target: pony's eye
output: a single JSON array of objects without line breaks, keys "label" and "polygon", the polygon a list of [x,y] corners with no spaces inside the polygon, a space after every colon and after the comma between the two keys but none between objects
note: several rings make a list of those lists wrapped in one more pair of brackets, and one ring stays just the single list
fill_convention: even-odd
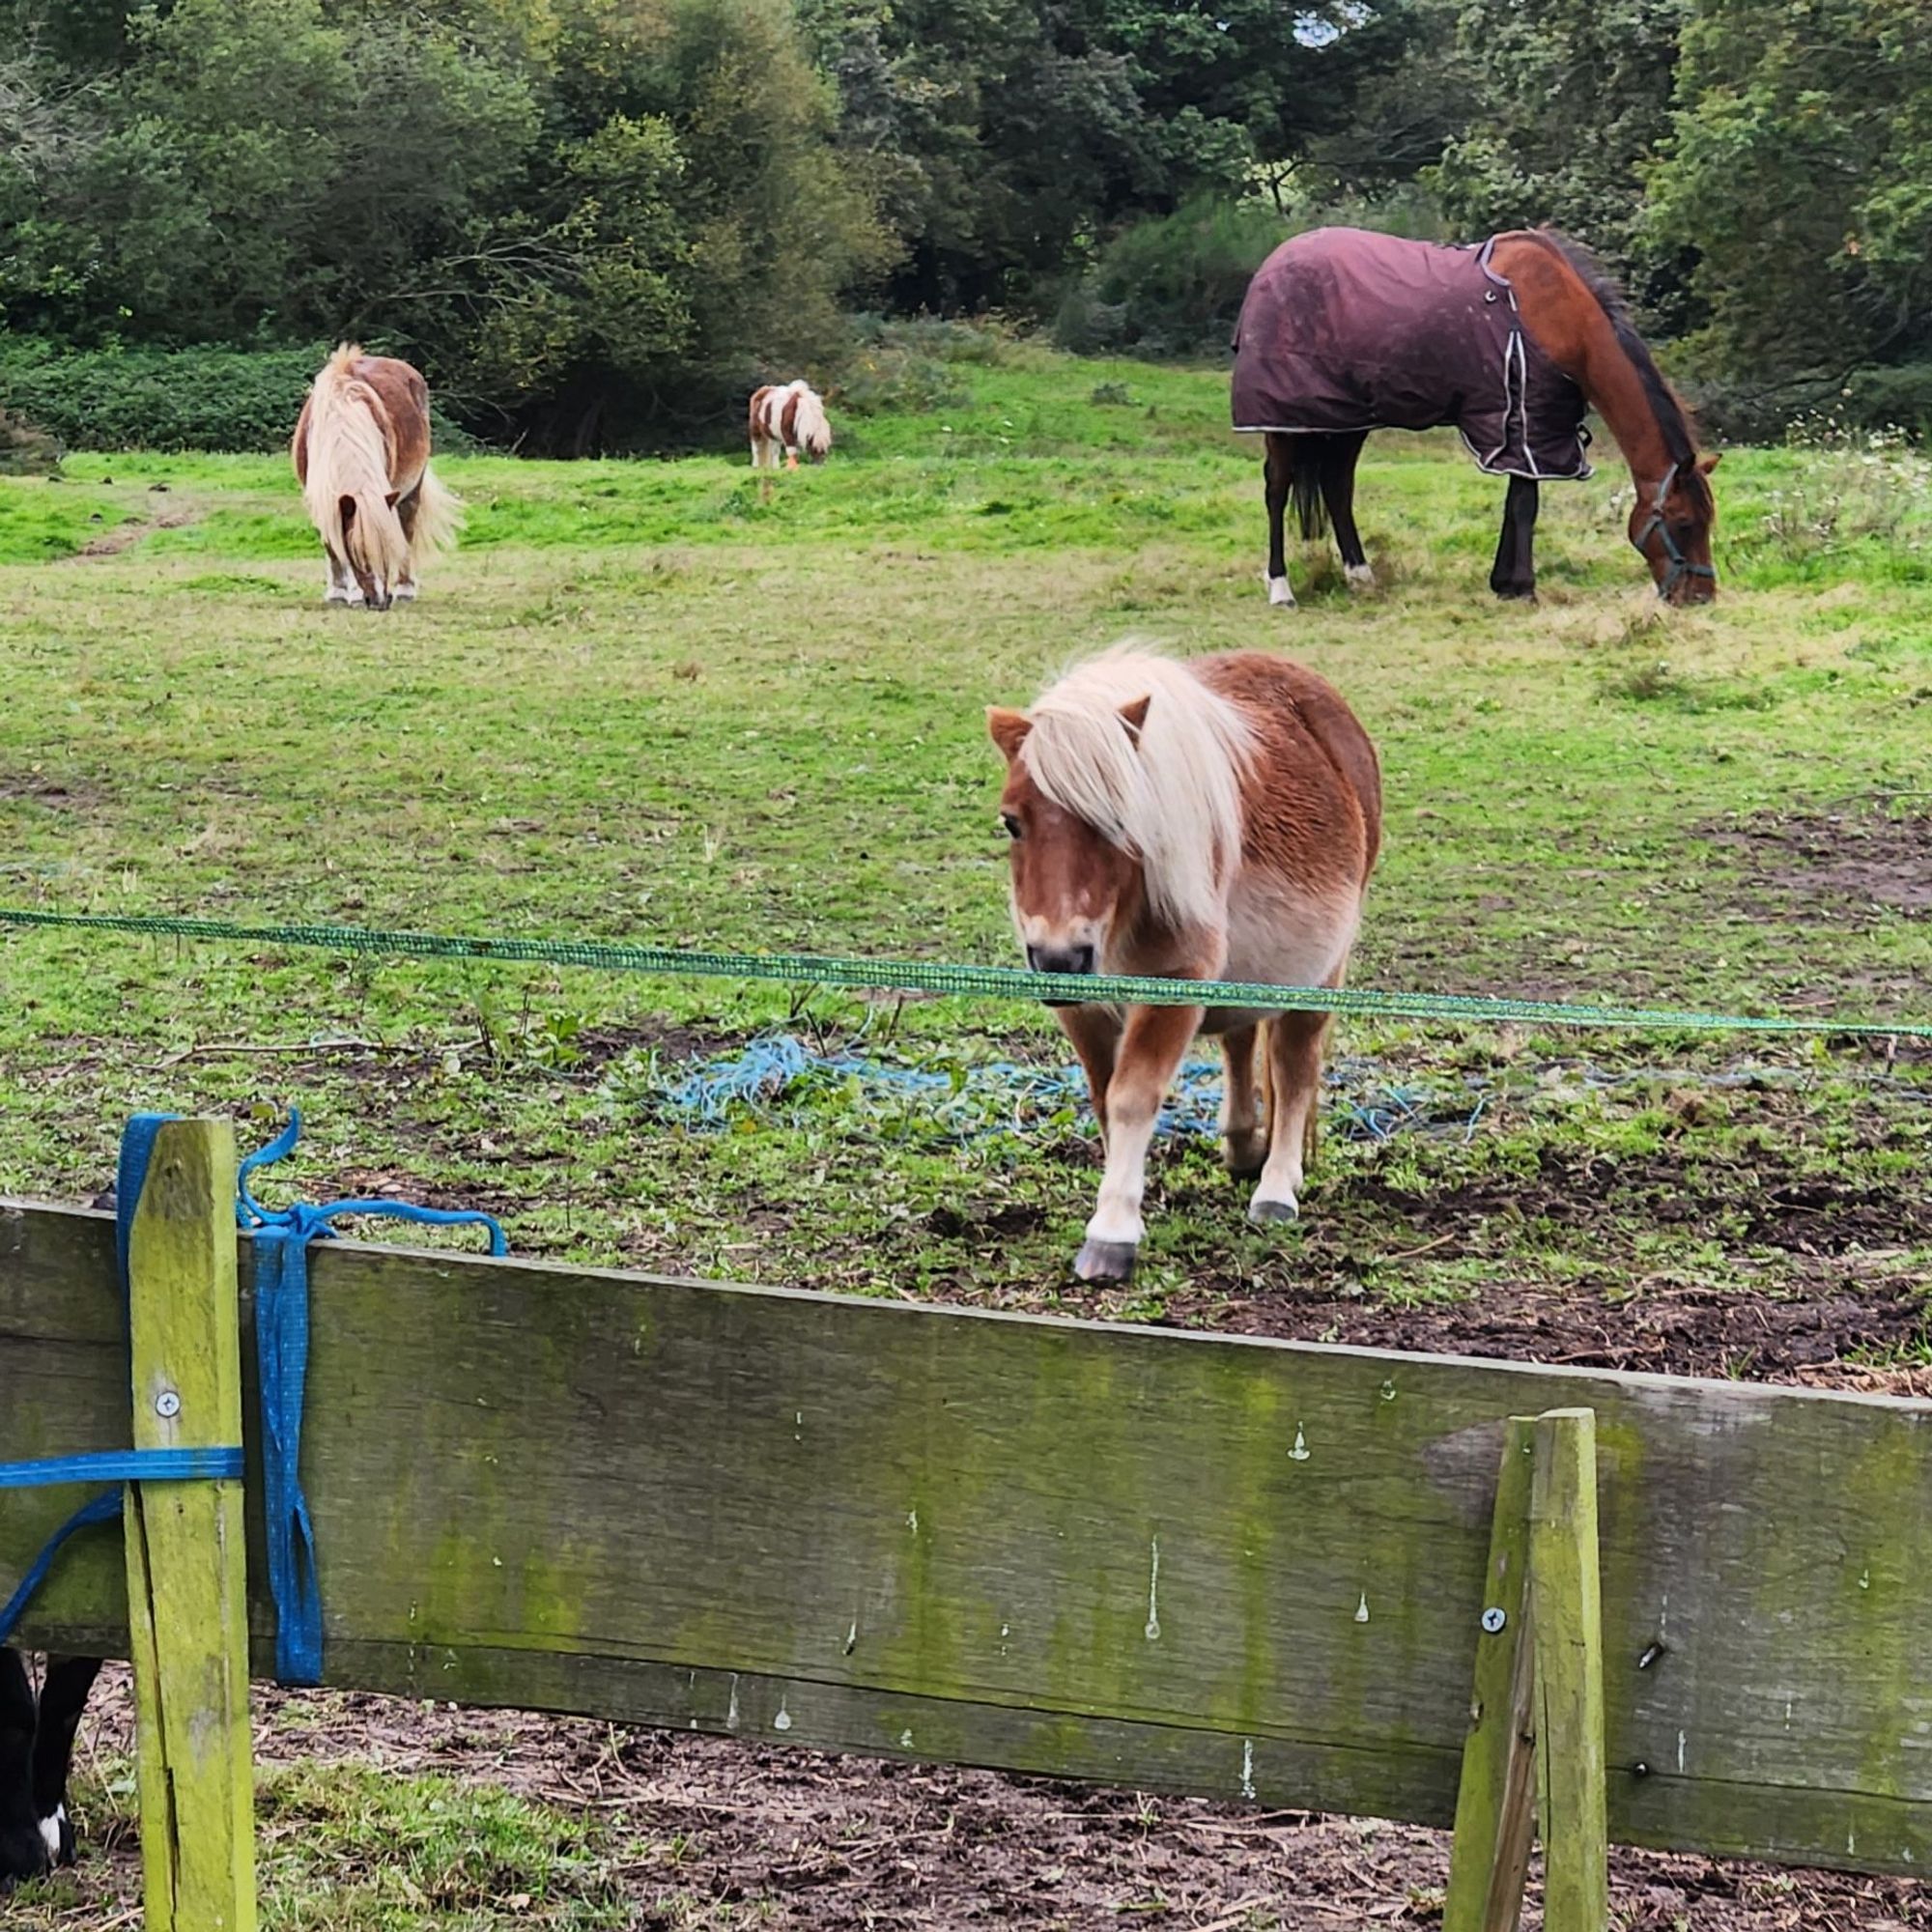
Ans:
[{"label": "pony's eye", "polygon": [[1009,838],[1018,839],[1021,836],[1021,827],[1019,821],[1013,814],[1002,814],[1002,824]]}]

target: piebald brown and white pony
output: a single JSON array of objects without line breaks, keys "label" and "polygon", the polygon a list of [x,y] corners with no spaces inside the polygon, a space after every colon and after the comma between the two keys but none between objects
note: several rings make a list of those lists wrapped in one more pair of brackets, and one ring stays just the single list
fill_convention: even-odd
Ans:
[{"label": "piebald brown and white pony", "polygon": [[417,595],[417,567],[429,553],[450,547],[460,525],[460,505],[430,469],[430,427],[427,385],[416,368],[400,359],[364,355],[356,345],[343,344],[318,375],[300,412],[292,444],[295,471],[327,555],[327,602],[386,610],[393,601]]},{"label": "piebald brown and white pony", "polygon": [[[1094,972],[1326,986],[1342,983],[1380,840],[1380,772],[1373,744],[1339,694],[1316,673],[1273,654],[1240,652],[1180,662],[1123,645],[1078,666],[1025,711],[990,708],[988,730],[1009,764],[1000,811],[1010,838],[1011,908],[1029,966],[1070,979]],[[1327,1014],[1302,1011],[1269,1015],[1200,1007],[1109,1007],[1080,1003],[1072,983],[1056,1015],[1082,1061],[1105,1149],[1104,1177],[1074,1271],[1089,1282],[1129,1279],[1142,1235],[1146,1160],[1160,1104],[1197,1032],[1220,1037],[1228,1069],[1221,1122],[1227,1166],[1236,1177],[1259,1177],[1247,1212],[1258,1223],[1294,1218],[1314,1129]],[[1260,1096],[1255,1066],[1258,1035],[1264,1044]]]},{"label": "piebald brown and white pony", "polygon": [[802,378],[787,384],[761,386],[750,399],[748,424],[753,469],[762,470],[778,469],[782,456],[783,467],[796,469],[801,450],[812,463],[822,462],[832,446],[833,437],[821,398]]}]

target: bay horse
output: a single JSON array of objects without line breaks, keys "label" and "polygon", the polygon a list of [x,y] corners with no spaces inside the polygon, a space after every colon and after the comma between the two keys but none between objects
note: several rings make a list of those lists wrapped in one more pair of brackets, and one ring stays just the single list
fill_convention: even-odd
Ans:
[{"label": "bay horse", "polygon": [[[784,467],[795,470],[802,450],[812,463],[823,462],[834,441],[822,399],[803,378],[786,384],[762,386],[753,393],[749,404],[748,424],[753,469],[762,470],[777,469],[782,453]],[[769,495],[769,477],[763,483],[763,494]]]},{"label": "bay horse", "polygon": [[[1381,835],[1380,777],[1375,747],[1338,692],[1316,673],[1274,654],[1239,651],[1182,663],[1125,644],[1077,666],[1024,711],[989,708],[988,731],[1008,763],[1000,810],[1010,843],[1011,908],[1030,968],[1068,977],[1068,1002],[1054,1009],[1082,1064],[1105,1150],[1104,1179],[1073,1269],[1086,1282],[1129,1280],[1142,1236],[1146,1160],[1160,1104],[1196,1033],[1220,1037],[1227,1071],[1221,1122],[1226,1165],[1236,1178],[1258,1178],[1247,1213],[1257,1224],[1293,1220],[1313,1140],[1327,1014],[1080,1003],[1078,978],[1100,973],[1331,986],[1342,983]],[[1255,1080],[1257,1036],[1264,1039],[1261,1096]]]},{"label": "bay horse", "polygon": [[1587,478],[1585,408],[1595,407],[1617,442],[1636,491],[1627,531],[1663,599],[1674,605],[1705,603],[1717,595],[1710,541],[1716,511],[1709,476],[1719,457],[1699,451],[1686,411],[1635,329],[1625,298],[1582,246],[1550,230],[1502,232],[1474,249],[1332,227],[1295,237],[1278,247],[1253,277],[1237,327],[1232,400],[1236,429],[1265,437],[1265,494],[1269,537],[1265,581],[1271,605],[1293,606],[1284,551],[1284,510],[1293,497],[1305,539],[1332,526],[1350,586],[1375,582],[1352,515],[1356,461],[1372,429],[1457,426],[1481,469],[1510,478],[1490,587],[1502,598],[1534,598],[1533,537],[1541,480]]},{"label": "bay horse", "polygon": [[436,476],[429,463],[431,437],[427,384],[413,365],[396,358],[365,355],[355,344],[340,345],[317,377],[303,404],[291,444],[295,471],[327,556],[327,602],[383,610],[417,594],[417,566],[428,553],[450,547],[460,525],[460,505]]}]

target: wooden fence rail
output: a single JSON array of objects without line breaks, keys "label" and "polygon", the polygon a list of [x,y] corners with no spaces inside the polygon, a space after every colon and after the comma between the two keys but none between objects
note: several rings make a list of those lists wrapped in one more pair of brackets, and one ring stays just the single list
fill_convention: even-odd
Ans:
[{"label": "wooden fence rail", "polygon": [[[1512,1665],[1481,1662],[1499,1464],[1509,1419],[1565,1407],[1594,1410],[1600,1539],[1560,1548],[1577,1513],[1552,1490],[1526,1537],[1547,1539],[1552,1575],[1601,1562],[1601,1686],[1561,1664],[1543,1700],[1604,1706],[1601,1790],[1614,1840],[1909,1874],[1932,1862],[1932,1405],[1757,1386],[1548,1369],[966,1312],[330,1242],[312,1253],[313,1345],[303,1462],[324,1579],[327,1681],[343,1687],[570,1712],[838,1749],[955,1762],[1446,1825],[1454,1816],[1476,1680],[1509,1697]],[[0,1461],[128,1441],[128,1342],[108,1217],[71,1209],[0,1204]],[[34,1611],[26,1642],[128,1654],[123,1557],[106,1535],[75,1546]],[[0,1596],[75,1498],[29,1492],[0,1510]],[[1571,1767],[1549,1805],[1587,1804],[1587,1774]],[[251,1276],[245,1240],[239,1257],[244,1363]],[[270,1624],[257,1593],[255,1663],[267,1673]],[[266,1574],[251,1522],[250,1586]]]}]

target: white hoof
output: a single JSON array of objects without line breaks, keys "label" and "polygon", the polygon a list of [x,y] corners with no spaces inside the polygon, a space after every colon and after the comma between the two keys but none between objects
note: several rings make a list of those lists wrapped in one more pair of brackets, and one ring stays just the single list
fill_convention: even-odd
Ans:
[{"label": "white hoof", "polygon": [[1351,589],[1358,590],[1369,590],[1377,587],[1377,580],[1371,565],[1364,564],[1345,566],[1345,576]]},{"label": "white hoof", "polygon": [[1292,1193],[1285,1198],[1266,1198],[1258,1189],[1247,1209],[1249,1221],[1261,1226],[1293,1222],[1298,1218],[1298,1204]]},{"label": "white hoof", "polygon": [[359,599],[353,600],[350,592],[340,585],[331,584],[325,590],[325,604],[347,604]]},{"label": "white hoof", "polygon": [[392,601],[412,601],[417,597],[419,586],[413,582],[397,583],[392,593]]},{"label": "white hoof", "polygon": [[1283,608],[1293,607],[1296,601],[1288,579],[1284,576],[1265,578],[1268,599],[1271,607]]}]

